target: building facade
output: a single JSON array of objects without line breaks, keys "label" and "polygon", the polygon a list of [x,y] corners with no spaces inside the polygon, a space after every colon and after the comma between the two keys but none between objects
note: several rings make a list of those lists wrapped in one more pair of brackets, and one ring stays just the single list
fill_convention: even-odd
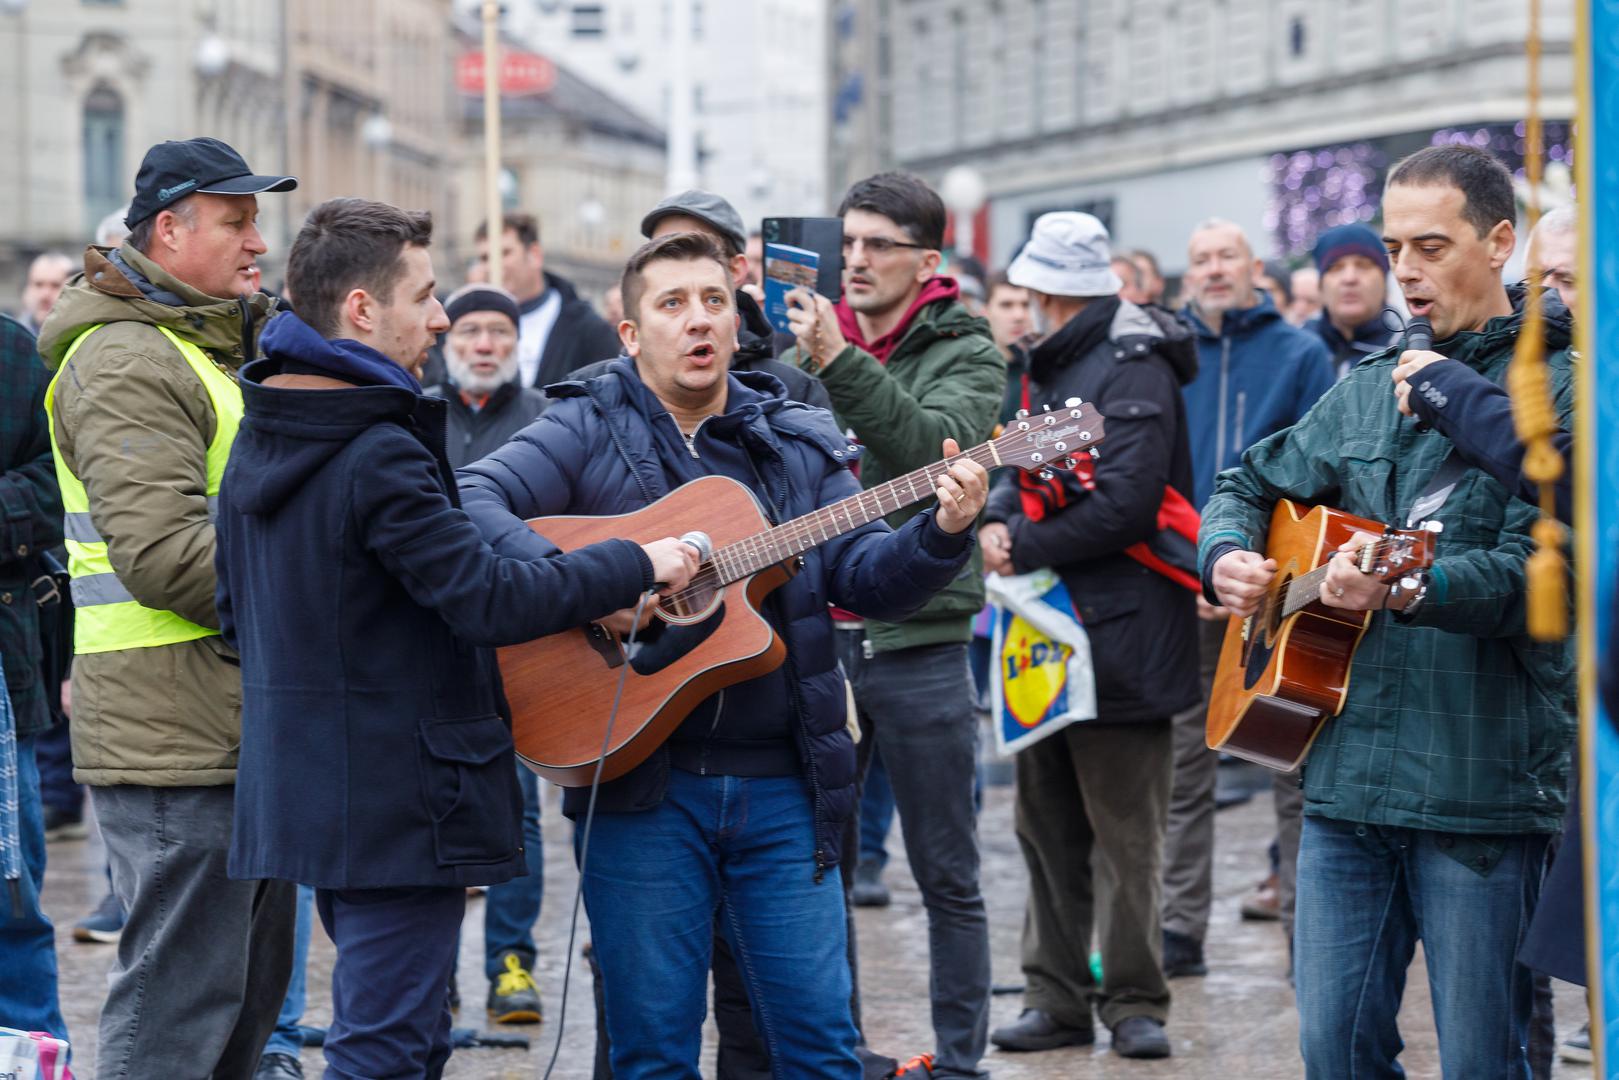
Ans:
[{"label": "building facade", "polygon": [[[888,136],[859,168],[892,163],[937,180],[952,165],[969,164],[981,172],[989,189],[989,261],[1003,265],[1020,245],[1034,216],[1051,209],[1085,209],[1109,222],[1119,244],[1155,250],[1172,270],[1183,264],[1186,238],[1196,221],[1217,214],[1246,226],[1262,254],[1295,259],[1307,251],[1317,230],[1343,221],[1375,219],[1383,171],[1393,159],[1431,141],[1463,139],[1520,159],[1526,84],[1526,4],[1507,0],[835,0],[831,79],[843,113],[834,115],[833,144],[861,145],[871,132]],[[1554,121],[1547,151],[1567,158],[1566,122],[1572,112],[1572,10],[1569,0],[1547,0],[1544,6],[1543,115]]]},{"label": "building facade", "polygon": [[[828,126],[826,102],[826,0],[599,0],[590,3],[555,0],[507,0],[503,28],[533,50],[552,57],[588,81],[619,98],[669,133],[671,158],[666,184],[710,188],[731,200],[751,229],[766,215],[824,214],[831,195],[825,190]],[[476,14],[480,0],[457,0],[463,10]],[[695,130],[690,144],[680,136],[688,123]],[[692,161],[682,160],[689,144]]]}]

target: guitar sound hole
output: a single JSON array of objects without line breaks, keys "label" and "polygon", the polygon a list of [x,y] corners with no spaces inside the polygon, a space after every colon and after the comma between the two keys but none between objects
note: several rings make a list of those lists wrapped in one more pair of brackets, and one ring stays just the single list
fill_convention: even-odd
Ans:
[{"label": "guitar sound hole", "polygon": [[1244,654],[1244,689],[1252,689],[1262,678],[1273,654],[1278,633],[1281,625],[1287,588],[1292,579],[1289,575],[1273,585],[1261,600],[1259,608],[1252,617],[1251,630],[1245,643]]},{"label": "guitar sound hole", "polygon": [[699,580],[694,581],[678,594],[661,601],[660,605],[667,617],[676,622],[684,622],[698,619],[710,611],[717,599],[721,590]]}]

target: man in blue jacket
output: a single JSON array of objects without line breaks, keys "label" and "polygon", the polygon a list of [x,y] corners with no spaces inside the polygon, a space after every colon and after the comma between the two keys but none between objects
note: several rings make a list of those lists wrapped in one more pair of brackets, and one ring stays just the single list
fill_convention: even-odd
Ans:
[{"label": "man in blue jacket", "polygon": [[[1199,225],[1190,236],[1184,286],[1191,298],[1182,313],[1195,329],[1199,361],[1197,377],[1183,388],[1193,464],[1194,505],[1202,509],[1211,494],[1217,474],[1238,464],[1244,451],[1255,442],[1296,422],[1334,381],[1330,357],[1319,337],[1286,323],[1269,295],[1254,286],[1262,267],[1240,226],[1213,218]],[[1217,758],[1204,742],[1205,709],[1199,705],[1175,717],[1175,773],[1164,852],[1164,969],[1170,977],[1204,974],[1203,944],[1211,905]],[[1206,699],[1225,628],[1225,613],[1200,602],[1200,656]],[[1291,865],[1297,827],[1282,830],[1279,881],[1271,886],[1286,929],[1291,917]],[[1278,787],[1279,809],[1285,807],[1290,790]]]},{"label": "man in blue jacket", "polygon": [[[617,1080],[696,1074],[716,912],[748,987],[757,1025],[778,1076],[859,1077],[839,861],[843,825],[855,807],[855,757],[828,603],[885,621],[905,619],[957,576],[972,550],[971,527],[988,490],[984,470],[964,461],[939,483],[940,504],[894,530],[877,520],[805,552],[802,571],[772,594],[762,610],[788,646],[782,667],[704,700],[645,764],[600,789],[582,886],[603,983],[613,1072]],[[630,258],[622,283],[626,317],[619,330],[627,354],[600,376],[551,388],[557,403],[513,441],[460,473],[464,505],[497,552],[542,557],[554,549],[522,519],[557,514],[616,515],[643,507],[685,482],[716,473],[745,484],[773,520],[786,521],[860,492],[848,465],[859,454],[823,411],[787,401],[782,383],[766,373],[730,373],[739,319],[724,256],[706,235],[679,232],[651,242]],[[590,796],[589,789],[569,789],[563,812],[578,817]]]},{"label": "man in blue jacket", "polygon": [[670,538],[645,546],[615,539],[562,556],[514,557],[493,553],[461,509],[445,453],[445,402],[423,396],[415,374],[448,319],[434,293],[428,216],[350,197],[321,204],[308,217],[289,255],[288,286],[300,310],[274,319],[260,340],[267,357],[243,370],[244,418],[224,477],[218,526],[218,603],[222,633],[242,654],[243,730],[229,871],[234,878],[287,880],[312,885],[323,925],[337,947],[331,1027],[325,1045],[328,1078],[440,1075],[450,1052],[448,991],[467,886],[501,883],[525,872],[519,791],[509,722],[488,646],[523,642],[629,607],[657,581],[680,588],[697,565],[690,547]]}]

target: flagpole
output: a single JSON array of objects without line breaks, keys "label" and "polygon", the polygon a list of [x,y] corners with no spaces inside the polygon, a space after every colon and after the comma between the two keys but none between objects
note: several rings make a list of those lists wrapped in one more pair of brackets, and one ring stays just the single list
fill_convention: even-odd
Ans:
[{"label": "flagpole", "polygon": [[482,0],[483,39],[485,175],[485,191],[488,252],[490,256],[487,262],[489,283],[497,287],[503,287],[502,261],[500,257],[504,234],[500,179],[500,100],[499,83],[500,67],[498,23],[499,15],[499,0]]}]

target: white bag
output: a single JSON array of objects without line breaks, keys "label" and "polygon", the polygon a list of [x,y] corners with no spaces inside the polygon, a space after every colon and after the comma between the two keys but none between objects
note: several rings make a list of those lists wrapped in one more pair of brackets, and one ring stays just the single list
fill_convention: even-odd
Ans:
[{"label": "white bag", "polygon": [[67,1064],[68,1043],[43,1033],[31,1033],[9,1028],[0,1027],[0,1080],[73,1080]]},{"label": "white bag", "polygon": [[986,584],[989,599],[994,605],[992,660],[997,669],[990,681],[997,751],[1004,756],[1017,752],[1073,723],[1096,719],[1095,675],[1087,635],[1079,620],[1065,585],[1054,571],[1045,569],[1026,574],[988,577]]}]

